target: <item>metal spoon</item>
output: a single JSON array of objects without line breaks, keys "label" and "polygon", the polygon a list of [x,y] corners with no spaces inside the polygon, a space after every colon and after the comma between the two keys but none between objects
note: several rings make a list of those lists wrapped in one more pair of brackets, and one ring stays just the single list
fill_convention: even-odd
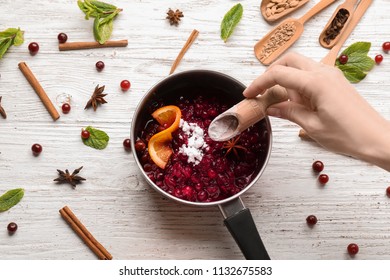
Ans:
[{"label": "metal spoon", "polygon": [[[265,20],[269,22],[273,22],[285,16],[298,9],[308,2],[310,0],[302,0],[290,1],[288,4],[286,1],[280,0],[262,0],[260,7],[261,12]],[[272,10],[271,12],[271,7],[275,7],[273,12]],[[281,12],[276,12],[279,11]]]},{"label": "metal spoon", "polygon": [[[319,37],[319,41],[320,45],[326,48],[332,48],[337,42],[341,35],[341,34],[351,20],[353,16],[355,6],[358,1],[359,0],[346,0],[346,1],[338,6],[334,12],[332,16],[321,33]],[[327,34],[329,27],[332,28],[333,24],[332,24],[335,19],[339,14],[343,14],[348,17],[347,18],[343,25],[339,29],[338,33],[335,34],[335,38],[329,38],[329,44],[326,39],[328,35]]]},{"label": "metal spoon", "polygon": [[[282,22],[267,34],[259,41],[258,41],[254,47],[255,54],[261,63],[268,65],[290,47],[294,42],[298,40],[304,29],[304,23],[319,12],[337,0],[322,0],[313,7],[304,15],[301,18],[297,19],[290,18],[285,20]],[[275,38],[282,38],[283,40],[276,45],[275,43],[270,41],[277,39]],[[287,30],[289,32],[283,32]]]},{"label": "metal spoon", "polygon": [[264,94],[260,95],[255,98],[251,98],[245,99],[218,116],[212,121],[209,127],[208,132],[210,138],[215,141],[225,141],[234,137],[252,125],[261,120],[266,116],[266,111],[269,106],[288,100],[288,95],[286,90],[279,86],[274,86],[271,90],[267,90]]}]

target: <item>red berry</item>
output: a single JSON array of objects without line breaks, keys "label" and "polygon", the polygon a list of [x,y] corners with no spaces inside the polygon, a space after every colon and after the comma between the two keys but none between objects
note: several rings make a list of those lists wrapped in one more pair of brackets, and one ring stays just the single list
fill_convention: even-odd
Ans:
[{"label": "red berry", "polygon": [[390,198],[390,185],[388,188],[387,186],[386,192],[387,196],[389,196]]},{"label": "red berry", "polygon": [[65,43],[67,41],[68,37],[65,33],[59,33],[57,37],[60,44],[61,43]]},{"label": "red berry", "polygon": [[9,233],[10,234],[11,234],[15,233],[18,227],[16,223],[12,222],[8,224],[7,229]]},{"label": "red berry", "polygon": [[102,61],[98,61],[98,63],[97,61],[95,65],[97,70],[98,72],[99,70],[99,72],[103,70],[105,66],[104,62]]},{"label": "red berry", "polygon": [[383,60],[383,56],[380,54],[379,54],[375,56],[375,60],[376,64],[380,64]]},{"label": "red berry", "polygon": [[321,174],[318,178],[319,182],[322,184],[326,184],[329,180],[329,179],[328,175],[324,174]]},{"label": "red berry", "polygon": [[64,114],[68,114],[70,112],[71,108],[70,104],[68,103],[64,103],[62,106],[62,111]]},{"label": "red berry", "polygon": [[31,55],[33,55],[37,54],[39,50],[39,45],[35,42],[33,42],[29,44],[28,48]]},{"label": "red berry", "polygon": [[87,139],[90,137],[90,132],[84,129],[82,129],[81,136],[82,138],[86,140]]},{"label": "red berry", "polygon": [[129,138],[128,138],[123,141],[123,145],[125,149],[126,150],[130,150],[131,148],[131,142]]},{"label": "red berry", "polygon": [[316,216],[312,215],[309,215],[306,219],[307,224],[313,226],[311,225],[315,225],[317,223],[317,219]]},{"label": "red berry", "polygon": [[126,80],[122,80],[124,81],[121,81],[120,86],[123,91],[125,91],[129,90],[131,85],[130,81]]},{"label": "red berry", "polygon": [[348,245],[347,249],[349,254],[351,255],[355,255],[359,252],[359,248],[357,244],[353,243],[352,243]]},{"label": "red berry", "polygon": [[348,56],[344,54],[342,54],[341,56],[340,54],[339,61],[341,64],[346,64],[348,61]]},{"label": "red berry", "polygon": [[321,172],[324,168],[324,164],[320,161],[315,161],[312,165],[312,169],[317,172]]},{"label": "red berry", "polygon": [[384,52],[386,52],[386,53],[390,51],[390,42],[384,42],[382,46]]},{"label": "red berry", "polygon": [[135,148],[137,152],[143,152],[146,148],[146,144],[140,139],[138,139],[135,143]]},{"label": "red berry", "polygon": [[32,151],[34,156],[38,156],[42,151],[42,147],[41,145],[36,143],[37,144],[33,144],[31,148]]}]

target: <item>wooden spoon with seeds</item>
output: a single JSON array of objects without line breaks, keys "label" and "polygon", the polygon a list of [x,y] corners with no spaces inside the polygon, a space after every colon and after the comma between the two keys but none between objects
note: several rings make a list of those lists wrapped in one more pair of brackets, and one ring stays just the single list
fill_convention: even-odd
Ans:
[{"label": "wooden spoon with seeds", "polygon": [[319,37],[319,44],[325,48],[332,48],[337,42],[340,37],[340,35],[349,23],[353,15],[354,9],[356,4],[359,0],[347,0],[338,6],[331,17],[324,29],[321,33]]},{"label": "wooden spoon with seeds", "polygon": [[298,9],[311,0],[262,0],[260,7],[261,12],[265,20],[269,22],[273,22],[285,16]]},{"label": "wooden spoon with seeds", "polygon": [[337,0],[321,0],[305,14],[301,18],[297,19],[290,18],[283,21],[267,34],[259,41],[258,41],[254,47],[255,54],[259,61],[265,65],[269,65],[271,63],[292,45],[296,41],[298,40],[304,29],[304,23],[312,17]]}]

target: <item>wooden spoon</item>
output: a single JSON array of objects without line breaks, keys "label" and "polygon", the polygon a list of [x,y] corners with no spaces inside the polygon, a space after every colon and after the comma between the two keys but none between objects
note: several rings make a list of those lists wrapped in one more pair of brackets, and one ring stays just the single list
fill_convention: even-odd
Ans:
[{"label": "wooden spoon", "polygon": [[273,22],[285,16],[298,9],[308,2],[310,0],[262,0],[260,7],[261,12],[265,20],[269,22]]},{"label": "wooden spoon", "polygon": [[[319,37],[319,41],[320,45],[326,48],[332,48],[337,42],[340,37],[341,32],[344,30],[351,20],[353,16],[355,6],[358,1],[359,0],[346,0],[346,1],[338,6],[334,12],[332,16],[321,33]],[[348,15],[348,16],[343,25],[338,31],[338,32],[335,38],[332,38],[327,35],[327,31],[332,28],[333,24],[332,24],[337,15],[341,14]]]},{"label": "wooden spoon", "polygon": [[340,50],[346,40],[354,28],[359,22],[361,18],[371,4],[373,0],[361,0],[354,12],[354,13],[350,22],[344,29],[342,33],[339,37],[338,41],[329,52],[321,61],[324,65],[325,64],[333,66],[335,63],[335,61]]},{"label": "wooden spoon", "polygon": [[[259,61],[265,65],[268,65],[278,57],[294,43],[300,36],[303,32],[304,28],[304,23],[319,12],[337,0],[322,0],[301,17],[302,18],[296,19],[290,18],[283,21],[267,34],[259,41],[258,41],[254,47],[255,54]],[[278,42],[277,40],[276,37],[280,38],[283,40]],[[277,41],[276,43],[272,41]]]}]

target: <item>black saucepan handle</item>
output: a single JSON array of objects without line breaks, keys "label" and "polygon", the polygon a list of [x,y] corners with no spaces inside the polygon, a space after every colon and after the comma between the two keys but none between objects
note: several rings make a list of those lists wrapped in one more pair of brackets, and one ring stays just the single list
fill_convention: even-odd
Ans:
[{"label": "black saucepan handle", "polygon": [[246,259],[251,260],[271,260],[262,241],[259,234],[250,211],[248,208],[243,208],[237,212],[225,218],[224,223],[235,240],[242,252]]}]

